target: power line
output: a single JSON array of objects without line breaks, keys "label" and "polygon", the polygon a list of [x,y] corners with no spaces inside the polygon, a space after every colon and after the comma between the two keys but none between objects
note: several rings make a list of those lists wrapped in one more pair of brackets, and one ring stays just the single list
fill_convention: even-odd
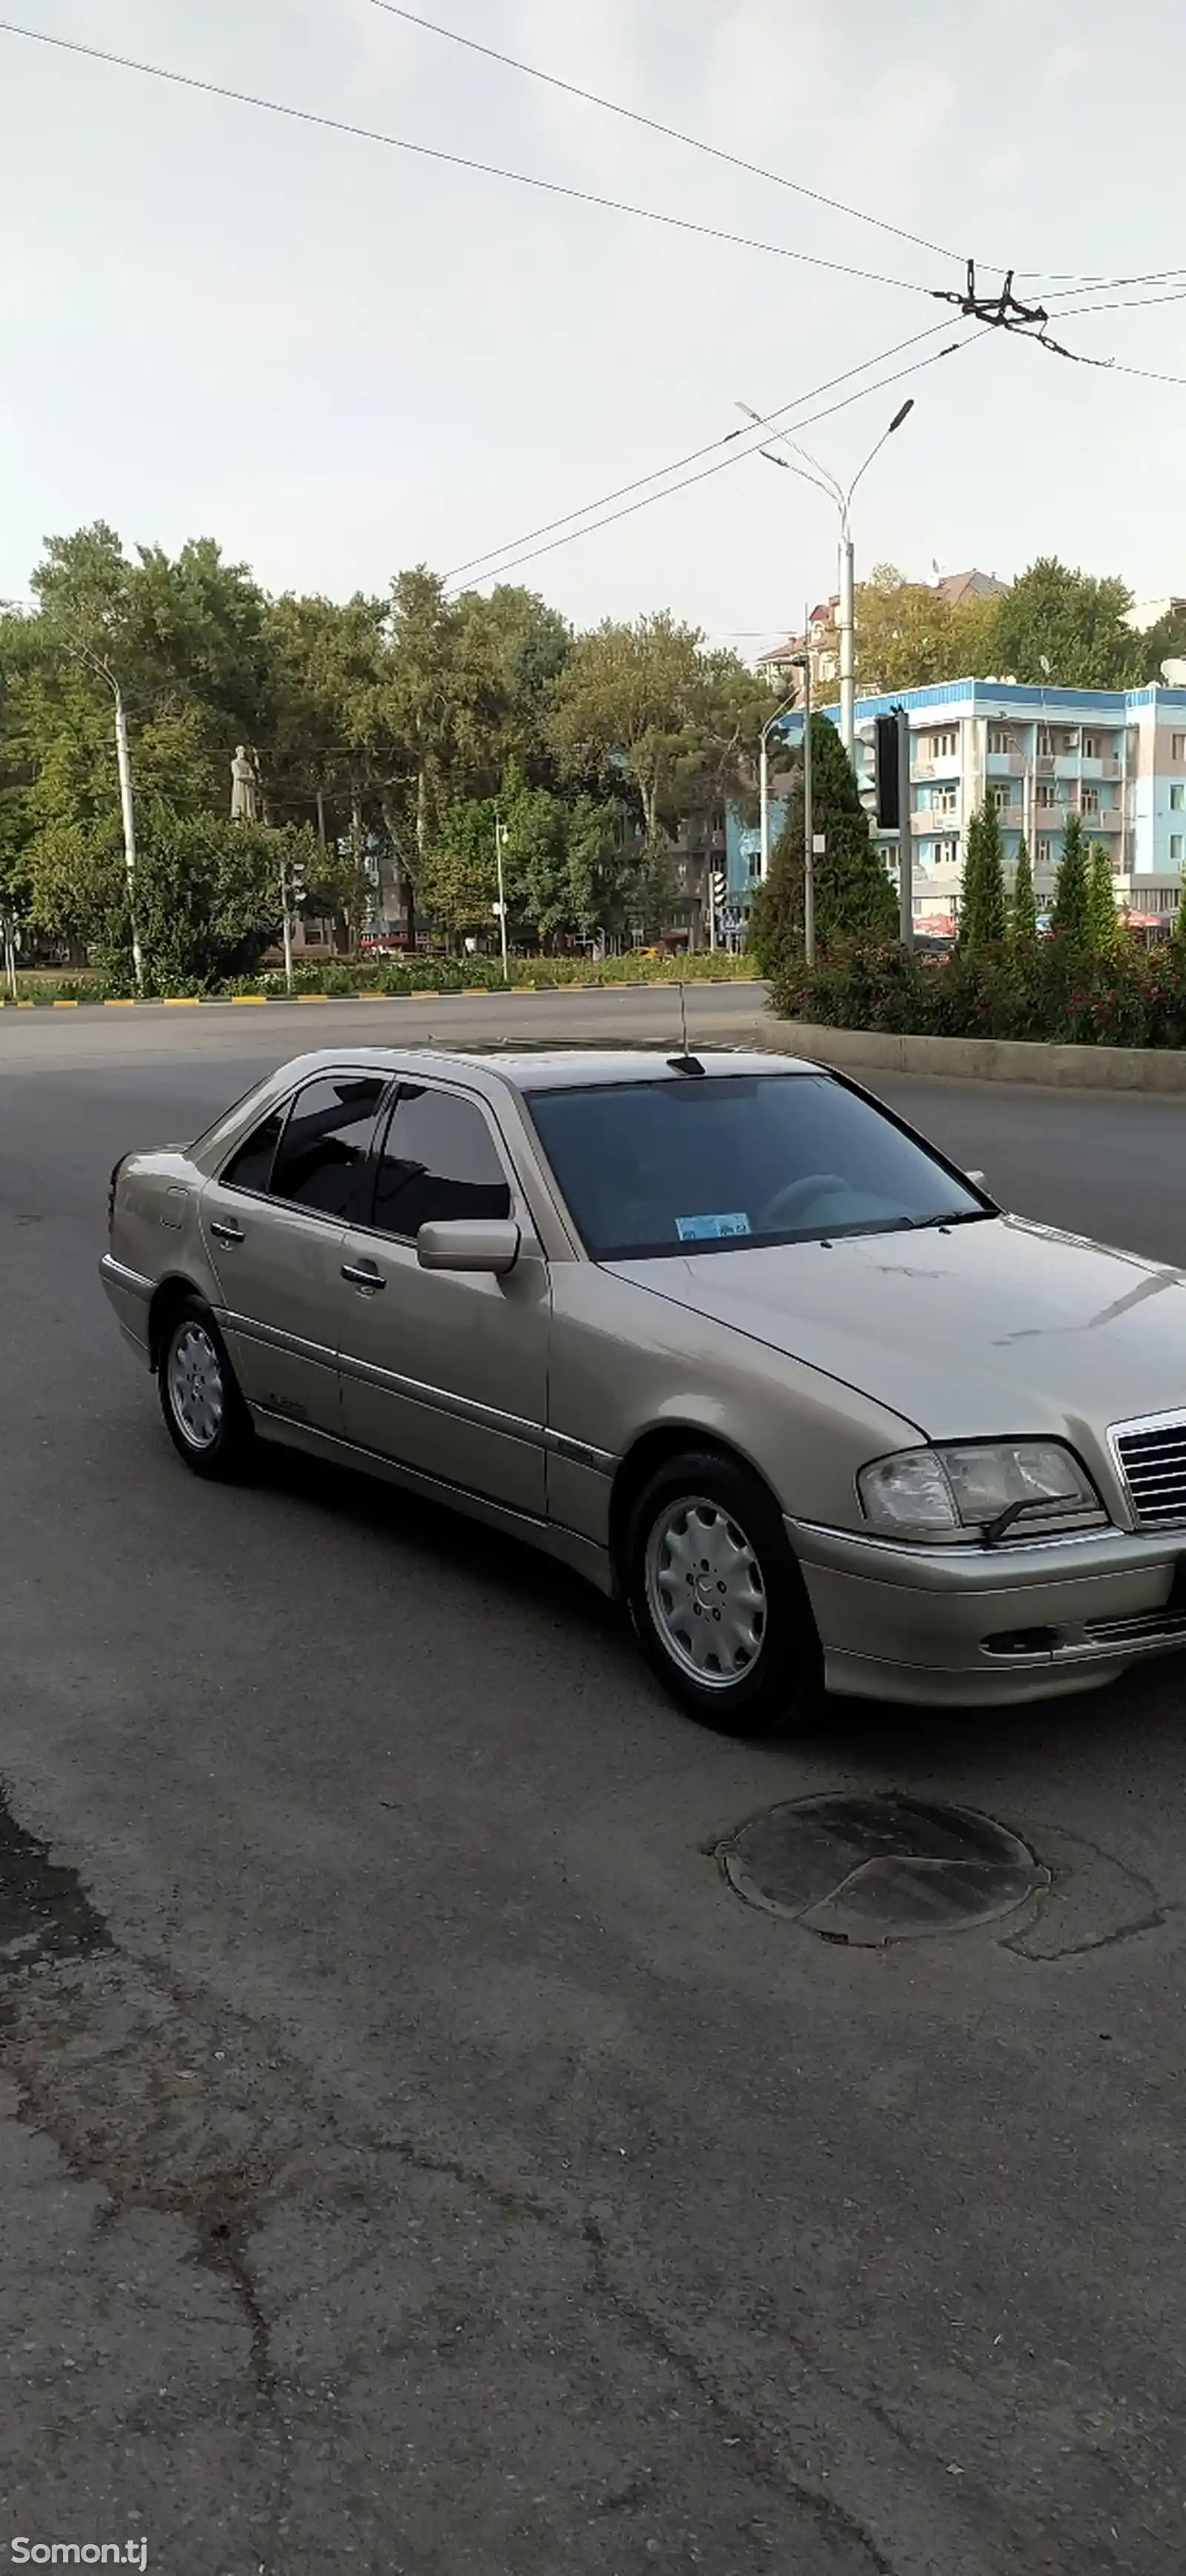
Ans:
[{"label": "power line", "polygon": [[[763,180],[779,186],[857,222],[864,223],[946,260],[965,256],[889,220],[852,205],[711,142],[549,72],[402,6],[398,0],[370,0],[370,4],[395,18],[553,88]],[[1014,275],[1038,281],[1048,277],[1068,281],[1058,292],[1073,293],[1081,289],[1119,284],[1160,282],[1159,275],[1122,279],[1043,270],[1014,269]],[[983,262],[979,265],[1005,269],[1005,262]]]},{"label": "power line", "polygon": [[551,87],[764,180],[769,181],[854,220],[865,223],[944,259],[963,256],[874,214],[849,205],[811,187],[647,115],[523,61],[451,28],[429,20],[390,0],[371,0],[371,4],[392,16]]},{"label": "power line", "polygon": [[1157,282],[1158,278],[1184,273],[1177,268],[1162,272],[1144,273],[1135,277],[1119,279],[1103,275],[1016,268],[1016,276],[1033,280],[1053,280],[1057,282],[1053,287],[1044,287],[1043,291],[1052,295],[1061,291],[1072,292],[1092,287],[1099,288],[1121,283],[1142,283]]},{"label": "power line", "polygon": [[[499,580],[524,564],[601,529],[723,471],[743,457],[759,453],[760,441],[755,441],[716,462],[625,505],[583,526],[570,528],[566,534],[550,538],[548,542],[496,564],[479,577],[484,580]],[[861,387],[794,425],[798,429],[810,426],[841,411],[868,394],[882,390],[970,345],[973,340],[990,336],[991,325],[917,362]],[[446,576],[446,586],[455,591],[459,586],[456,576]],[[801,400],[812,400],[812,395],[804,395]]]},{"label": "power line", "polygon": [[[1051,290],[1046,300],[1064,302],[1069,295],[1091,289],[1104,292],[1135,285],[1161,285],[1186,277],[1186,269],[1180,266],[1171,269],[1125,276],[1099,276],[1079,278],[1074,285]],[[1022,271],[1021,275],[1031,275],[1036,273]]]},{"label": "power line", "polygon": [[783,245],[773,244],[559,182],[512,170],[293,105],[7,21],[0,21],[0,31],[207,95],[222,98],[310,126],[360,139],[442,164],[501,179],[529,189],[641,219],[663,227],[757,251],[846,276],[925,295],[932,291],[920,285]]},{"label": "power line", "polygon": [[1101,357],[1071,350],[1050,338],[1046,332],[1016,334],[1064,360],[1100,371],[1181,387],[1186,385],[1186,377],[1142,368],[1108,357]]},{"label": "power line", "polygon": [[[721,448],[747,436],[747,432],[739,427],[658,469],[654,469],[578,508],[540,525],[451,569],[444,577],[448,583],[514,548],[529,544],[576,519],[581,518],[690,465]],[[765,428],[783,419],[786,413],[902,353],[936,336],[951,326],[946,319],[828,380],[768,414],[756,425]]]},{"label": "power line", "polygon": [[1064,307],[1056,317],[1060,324],[1065,320],[1088,314],[1139,309],[1186,300],[1186,283],[1170,292],[1153,296],[1137,297]]}]

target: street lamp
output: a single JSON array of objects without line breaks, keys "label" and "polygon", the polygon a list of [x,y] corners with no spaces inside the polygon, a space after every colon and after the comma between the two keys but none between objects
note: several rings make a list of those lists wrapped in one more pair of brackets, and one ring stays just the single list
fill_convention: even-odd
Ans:
[{"label": "street lamp", "polygon": [[115,741],[123,830],[131,944],[137,997],[143,997],[143,963],[136,904],[136,846],[132,781],[125,712],[119,683],[109,665],[87,647],[77,643],[73,648],[84,662],[101,676],[113,695]]},{"label": "street lamp", "polygon": [[[840,521],[838,621],[840,705],[840,734],[848,758],[852,763],[855,743],[854,586],[854,550],[851,532],[851,504],[856,488],[885,443],[904,422],[914,407],[914,397],[907,397],[845,489],[812,455],[784,433],[773,433],[791,451],[787,457],[775,455],[765,448],[759,451],[764,460],[795,473],[822,490],[838,509]],[[736,406],[752,421],[763,426],[763,416],[742,400]]]}]

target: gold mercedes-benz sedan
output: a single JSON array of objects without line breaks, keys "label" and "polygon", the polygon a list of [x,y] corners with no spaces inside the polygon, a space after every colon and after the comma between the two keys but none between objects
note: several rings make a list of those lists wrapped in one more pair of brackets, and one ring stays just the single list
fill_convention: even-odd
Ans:
[{"label": "gold mercedes-benz sedan", "polygon": [[855,1084],[817,1065],[765,1054],[461,1054],[351,1048],[299,1058],[258,1086],[192,1144],[126,1155],[112,1173],[103,1281],[124,1333],[157,1376],[165,1422],[183,1460],[206,1477],[241,1472],[260,1437],[380,1473],[530,1540],[625,1599],[650,1660],[695,1714],[726,1728],[761,1728],[826,1687],[918,1703],[1013,1702],[1110,1680],[1135,1659],[1186,1641],[1186,1275],[1013,1216]]}]

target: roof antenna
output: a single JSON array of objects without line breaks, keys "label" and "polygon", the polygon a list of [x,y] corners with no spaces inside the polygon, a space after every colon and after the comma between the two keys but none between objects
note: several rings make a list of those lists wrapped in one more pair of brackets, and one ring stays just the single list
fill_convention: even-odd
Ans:
[{"label": "roof antenna", "polygon": [[679,998],[681,1025],[682,1053],[667,1059],[670,1069],[685,1075],[704,1078],[705,1068],[698,1058],[688,1052],[685,985],[681,978],[677,986]]}]

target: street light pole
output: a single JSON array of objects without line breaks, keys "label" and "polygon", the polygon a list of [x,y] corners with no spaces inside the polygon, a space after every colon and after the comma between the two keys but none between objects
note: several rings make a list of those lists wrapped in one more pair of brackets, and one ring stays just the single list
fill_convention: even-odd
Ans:
[{"label": "street light pole", "polygon": [[811,728],[812,720],[812,705],[810,649],[804,655],[804,954],[808,968],[815,964],[815,902],[813,789]]},{"label": "street light pole", "polygon": [[841,740],[851,764],[854,760],[855,740],[855,591],[854,548],[846,503],[842,510],[839,555],[838,643]]},{"label": "street light pole", "polygon": [[[808,967],[815,964],[815,854],[813,800],[813,773],[811,731],[812,706],[810,649],[808,645],[801,655],[794,657],[794,666],[802,668],[804,676],[803,710],[804,714],[803,755],[804,813],[803,861],[804,865],[804,957]],[[807,613],[805,607],[805,633],[807,625]]]},{"label": "street light pole", "polygon": [[768,747],[770,734],[797,703],[792,696],[778,707],[761,729],[759,753],[760,851],[759,874],[760,882],[764,883],[769,875],[770,863],[769,790],[769,770]]},{"label": "street light pole", "polygon": [[282,921],[284,968],[287,994],[291,997],[293,986],[292,895],[288,859],[285,853],[280,860],[280,880],[282,899]]},{"label": "street light pole", "polygon": [[497,910],[499,915],[502,973],[503,985],[509,985],[508,942],[503,859],[503,847],[507,828],[496,813],[495,824],[496,861],[498,896]]},{"label": "street light pole", "polygon": [[112,692],[114,707],[114,728],[124,845],[131,948],[137,997],[143,994],[143,960],[138,923],[136,885],[136,848],[133,788],[125,711],[118,681],[108,664],[86,647],[77,646],[81,658],[103,678]]},{"label": "street light pole", "polygon": [[[765,460],[792,471],[822,490],[838,509],[840,521],[837,626],[841,741],[851,764],[855,756],[855,595],[854,546],[851,531],[851,503],[858,484],[888,439],[900,427],[914,407],[914,397],[909,397],[900,407],[846,489],[812,455],[784,433],[773,433],[790,452],[789,456],[773,456],[768,449],[759,450]],[[762,416],[744,402],[737,405],[751,420],[761,425]],[[793,464],[793,456],[804,460]]]}]

